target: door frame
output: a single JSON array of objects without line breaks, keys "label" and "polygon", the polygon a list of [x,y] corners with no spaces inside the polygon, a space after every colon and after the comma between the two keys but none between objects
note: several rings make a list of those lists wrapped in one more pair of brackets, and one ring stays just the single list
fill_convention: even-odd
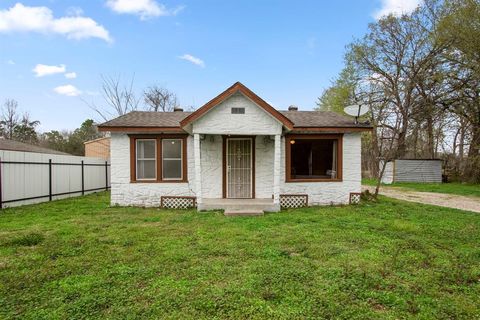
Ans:
[{"label": "door frame", "polygon": [[[255,164],[256,160],[255,153],[255,148],[256,150],[255,144],[256,136],[248,135],[223,135],[222,138],[222,198],[227,198],[227,159],[226,155],[227,149],[227,140],[230,138],[251,139],[251,149],[252,147],[251,158],[252,163],[251,170],[252,177],[251,180],[251,199],[255,199],[255,175],[256,177],[255,170]],[[250,199],[248,198],[238,198],[241,199]],[[233,197],[228,199],[234,199]]]}]

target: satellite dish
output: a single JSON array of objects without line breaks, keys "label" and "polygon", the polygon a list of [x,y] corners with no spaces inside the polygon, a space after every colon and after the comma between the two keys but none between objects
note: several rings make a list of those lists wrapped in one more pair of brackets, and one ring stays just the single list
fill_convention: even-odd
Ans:
[{"label": "satellite dish", "polygon": [[349,115],[355,117],[355,124],[359,123],[358,122],[358,117],[359,117],[365,114],[369,111],[369,109],[367,105],[351,105],[344,108],[344,112]]},{"label": "satellite dish", "polygon": [[351,105],[346,107],[345,106],[344,111],[345,113],[351,116],[358,117],[363,115],[367,113],[369,110],[368,106],[364,105]]}]

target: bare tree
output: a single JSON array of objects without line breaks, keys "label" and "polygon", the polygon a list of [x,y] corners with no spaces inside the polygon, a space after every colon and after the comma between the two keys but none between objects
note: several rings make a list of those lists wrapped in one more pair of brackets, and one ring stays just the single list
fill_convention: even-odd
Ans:
[{"label": "bare tree", "polygon": [[8,139],[12,139],[14,134],[14,128],[18,125],[19,121],[19,115],[17,110],[18,104],[17,100],[11,99],[6,99],[4,103],[4,108],[3,106],[0,122],[2,136]]},{"label": "bare tree", "polygon": [[165,88],[155,85],[148,88],[144,92],[144,100],[149,110],[157,112],[168,112],[172,111],[177,104],[178,103],[176,94],[172,92]]},{"label": "bare tree", "polygon": [[133,89],[134,81],[134,76],[132,76],[129,84],[123,85],[120,76],[112,77],[114,76],[106,76],[102,75],[102,96],[104,101],[104,105],[103,107],[93,102],[89,102],[82,100],[104,120],[107,121],[117,116],[120,116],[132,111],[137,110],[140,101],[136,96]]},{"label": "bare tree", "polygon": [[400,125],[398,134],[397,151],[397,157],[405,157],[408,151],[407,146],[407,139],[413,120],[420,113],[424,113],[419,119],[426,123],[427,138],[430,158],[434,156],[434,141],[433,137],[435,112],[439,107],[438,101],[442,93],[439,89],[441,85],[441,75],[439,54],[445,50],[446,43],[433,41],[429,35],[436,21],[436,13],[435,2],[430,1],[428,6],[424,5],[411,14],[398,17],[388,16],[369,26],[369,31],[366,36],[350,45],[347,57],[362,78],[376,82],[381,89],[381,94],[389,105],[396,110],[395,114],[399,117]]}]

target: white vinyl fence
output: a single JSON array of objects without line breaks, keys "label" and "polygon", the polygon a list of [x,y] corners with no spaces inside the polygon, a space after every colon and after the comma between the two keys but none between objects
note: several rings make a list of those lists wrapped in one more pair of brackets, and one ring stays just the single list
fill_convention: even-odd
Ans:
[{"label": "white vinyl fence", "polygon": [[75,156],[13,151],[0,150],[0,208],[10,207],[42,202],[77,196],[93,192],[110,189],[110,164],[103,159]]}]

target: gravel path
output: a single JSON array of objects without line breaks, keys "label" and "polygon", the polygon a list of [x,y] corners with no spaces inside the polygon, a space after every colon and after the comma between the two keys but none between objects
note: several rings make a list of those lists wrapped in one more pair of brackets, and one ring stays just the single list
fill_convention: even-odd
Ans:
[{"label": "gravel path", "polygon": [[[380,194],[393,198],[407,201],[433,205],[470,211],[476,212],[480,213],[480,198],[470,197],[457,195],[428,192],[422,192],[412,191],[398,188],[380,187]],[[375,190],[375,187],[369,186],[362,186],[363,191],[368,189],[373,194]]]}]

